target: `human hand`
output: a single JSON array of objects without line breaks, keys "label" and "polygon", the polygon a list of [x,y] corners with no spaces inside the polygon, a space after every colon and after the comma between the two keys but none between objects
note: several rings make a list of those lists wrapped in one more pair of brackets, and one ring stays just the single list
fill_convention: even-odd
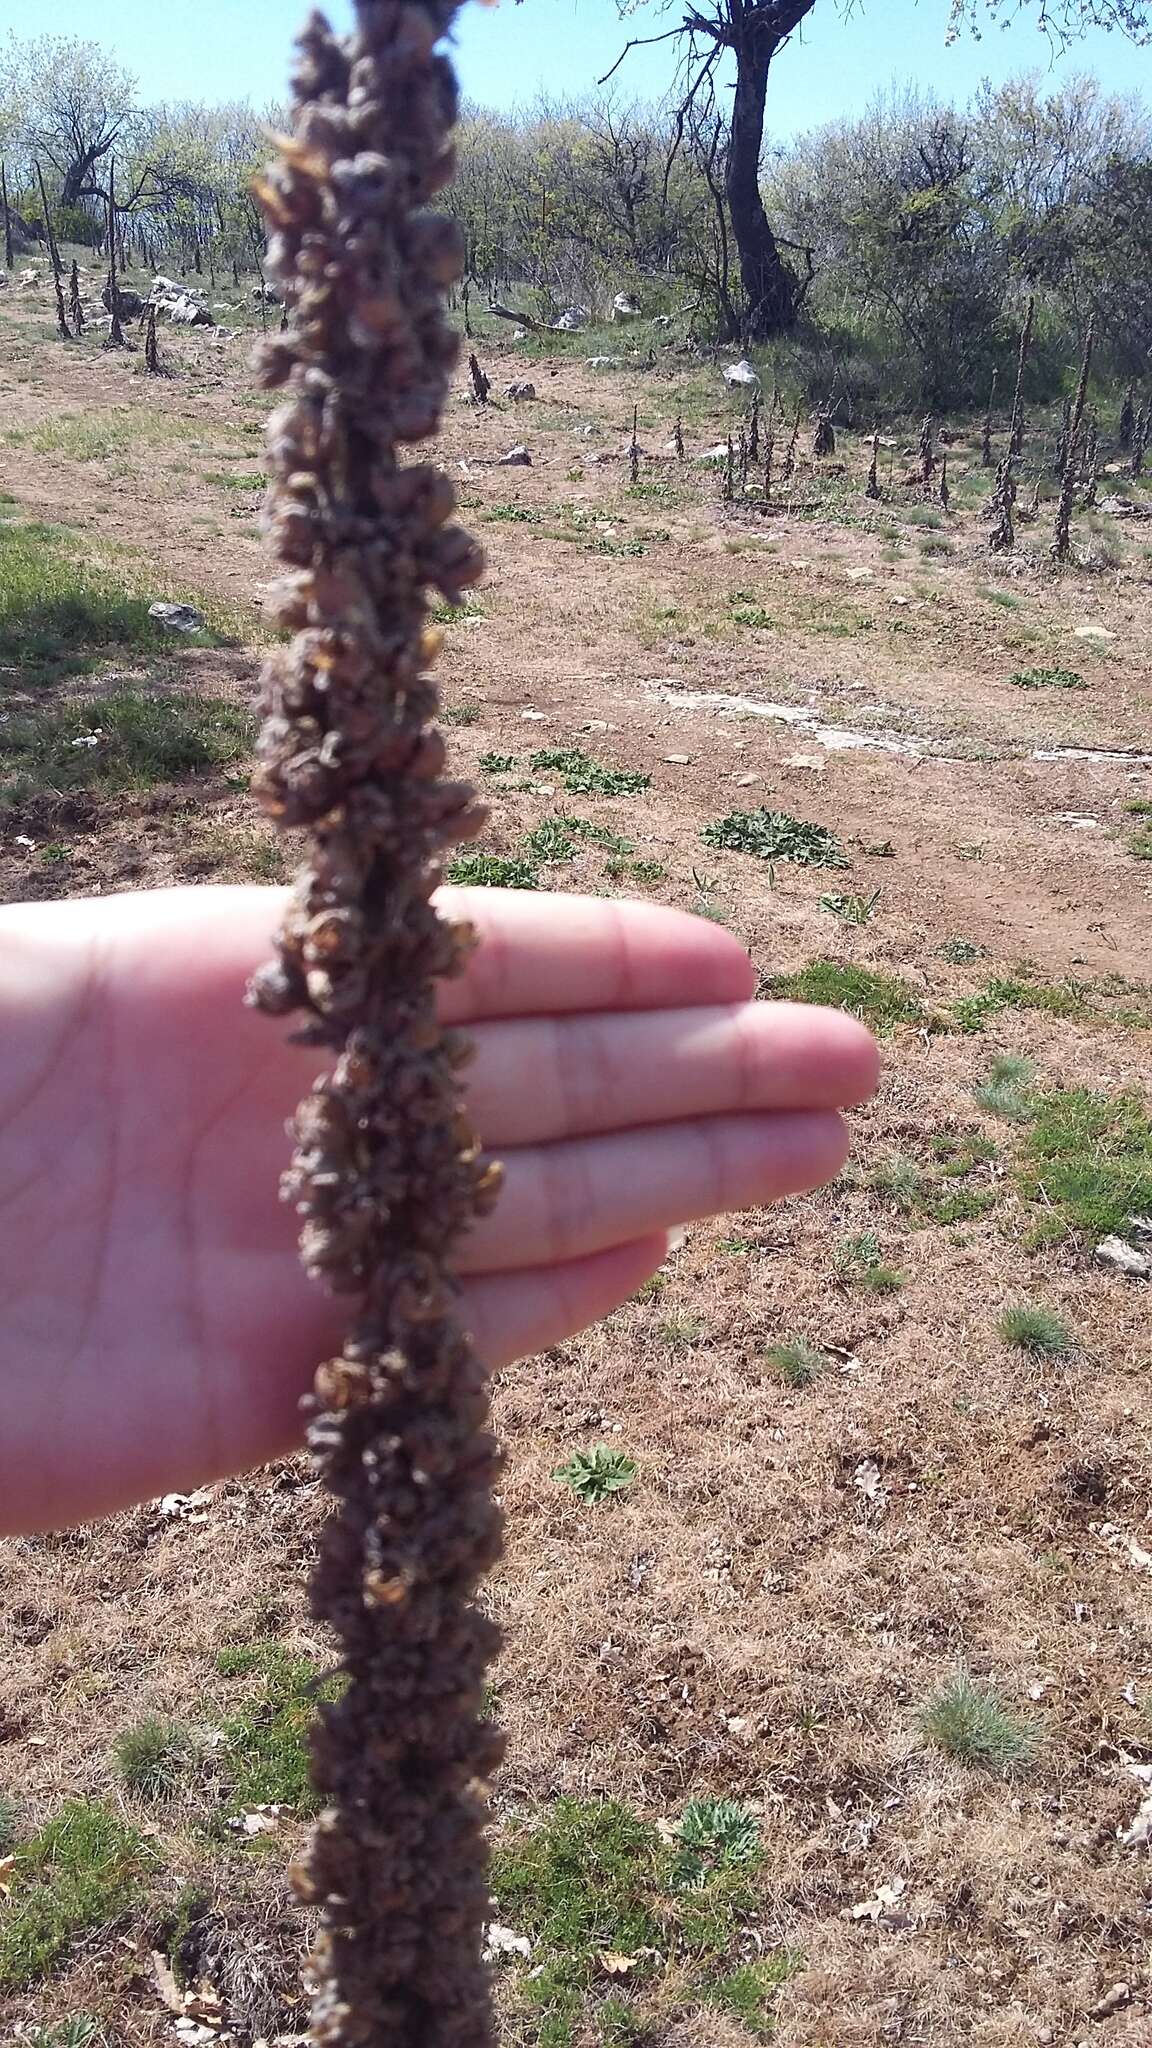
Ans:
[{"label": "human hand", "polygon": [[[281,892],[254,888],[201,888],[0,909],[0,1532],[59,1526],[246,1468],[292,1449],[302,1438],[297,1405],[318,1362],[338,1348],[346,1310],[306,1282],[295,1257],[295,1218],[276,1193],[289,1148],[284,1126],[320,1062],[241,1004],[246,978],[269,952]],[[840,1169],[848,1145],[837,1110],[864,1100],[875,1086],[878,1058],[867,1032],[839,1012],[751,1002],[755,975],[738,942],[715,926],[660,907],[566,896],[446,890],[446,907],[476,923],[482,941],[462,979],[444,988],[444,1016],[471,1029],[478,1053],[466,1077],[475,1126],[508,1169],[503,1199],[462,1246],[463,1314],[493,1368],[551,1345],[610,1311],[662,1263],[671,1225],[813,1188]]]}]

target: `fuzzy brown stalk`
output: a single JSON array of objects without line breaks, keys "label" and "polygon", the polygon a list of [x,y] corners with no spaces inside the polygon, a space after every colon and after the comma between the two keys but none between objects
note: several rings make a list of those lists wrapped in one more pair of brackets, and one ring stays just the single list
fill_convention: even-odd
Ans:
[{"label": "fuzzy brown stalk", "polygon": [[880,499],[881,493],[878,475],[880,436],[877,428],[872,437],[870,459],[865,489],[865,494],[868,499],[875,501]]},{"label": "fuzzy brown stalk", "polygon": [[157,332],[157,313],[156,308],[153,303],[146,308],[142,321],[145,339],[145,365],[148,373],[154,375],[162,375],[162,368],[159,352]]},{"label": "fuzzy brown stalk", "polygon": [[982,466],[991,467],[993,462],[992,436],[993,428],[993,413],[999,372],[994,367],[992,374],[987,407],[982,432],[980,457]]},{"label": "fuzzy brown stalk", "polygon": [[684,442],[682,416],[678,414],[673,433],[673,447],[677,460],[681,461],[685,460],[685,446]]},{"label": "fuzzy brown stalk", "polygon": [[735,459],[734,445],[732,436],[728,434],[726,444],[725,487],[724,492],[725,502],[732,503],[735,492],[735,475],[734,471]]},{"label": "fuzzy brown stalk", "polygon": [[[758,462],[760,453],[760,402],[757,395],[753,400],[748,431],[748,462],[753,465]],[[769,414],[770,422],[775,418],[775,395],[774,391],[772,407]]]},{"label": "fuzzy brown stalk", "polygon": [[950,493],[948,483],[948,465],[947,454],[943,453],[941,459],[938,492],[938,500],[946,515],[950,508]]},{"label": "fuzzy brown stalk", "polygon": [[1085,489],[1080,509],[1089,509],[1095,506],[1097,499],[1099,464],[1099,428],[1097,416],[1094,411],[1087,427],[1083,459],[1080,468],[1080,480]]},{"label": "fuzzy brown stalk", "polygon": [[1067,464],[1071,440],[1072,402],[1070,398],[1064,398],[1062,410],[1061,428],[1056,441],[1053,457],[1052,472],[1057,479],[1062,479]]},{"label": "fuzzy brown stalk", "polygon": [[1118,441],[1121,451],[1127,451],[1131,448],[1135,414],[1134,395],[1131,386],[1126,391],[1121,407],[1118,422]]},{"label": "fuzzy brown stalk", "polygon": [[738,486],[741,499],[746,495],[747,490],[749,459],[749,450],[747,436],[745,430],[741,426],[738,442]]},{"label": "fuzzy brown stalk", "polygon": [[1018,349],[1016,375],[1009,430],[1009,456],[1014,458],[1019,456],[1022,450],[1024,433],[1023,380],[1031,345],[1034,324],[1035,306],[1034,294],[1029,296]]},{"label": "fuzzy brown stalk", "polygon": [[1133,480],[1142,476],[1150,423],[1148,406],[1143,406],[1136,409],[1133,425],[1129,474]]},{"label": "fuzzy brown stalk", "polygon": [[341,1356],[320,1367],[308,1404],[310,1450],[336,1501],[311,1586],[313,1613],[335,1631],[346,1689],[319,1709],[312,1768],[323,1807],[296,1885],[323,1925],[314,1953],[313,2040],[330,2048],[483,2048],[492,2030],[480,1935],[486,1914],[485,1791],[500,1745],[483,1712],[484,1676],[498,1633],[476,1607],[477,1584],[500,1550],[486,1374],[462,1325],[453,1261],[461,1235],[495,1200],[500,1173],[485,1162],[461,1112],[460,1072],[469,1048],[437,1022],[437,983],[462,968],[473,934],[441,916],[431,899],[445,854],[480,831],[485,817],[467,785],[446,779],[431,666],[441,638],[429,625],[429,591],[455,606],[483,569],[477,546],[452,520],[454,489],[433,466],[399,461],[399,448],[436,433],[458,349],[442,301],[462,269],[458,232],[428,204],[451,176],[456,81],[438,46],[458,12],[458,0],[357,0],[355,33],[344,44],[314,15],[298,46],[291,133],[257,190],[271,231],[268,264],[293,311],[289,331],[262,344],[262,381],[287,393],[269,423],[268,531],[282,568],[273,610],[294,637],[267,660],[256,792],[273,819],[310,835],[273,963],[257,974],[249,998],[271,1016],[297,1016],[296,1039],[327,1051],[333,1063],[299,1107],[285,1193],[301,1214],[305,1269],[356,1305]]},{"label": "fuzzy brown stalk", "polygon": [[50,209],[41,168],[37,162],[36,171],[44,214],[45,230],[53,279],[57,313],[57,325],[60,338],[67,341],[72,338],[66,314],[62,270]]},{"label": "fuzzy brown stalk", "polygon": [[770,422],[766,432],[763,489],[765,506],[771,505],[773,481],[773,469],[775,449],[774,425]]},{"label": "fuzzy brown stalk", "polygon": [[1004,456],[998,467],[992,504],[996,520],[988,541],[992,552],[1009,552],[1013,549],[1015,537],[1013,515],[1017,488],[1013,470],[1011,454]]},{"label": "fuzzy brown stalk", "polygon": [[830,415],[820,415],[817,419],[813,443],[813,455],[819,458],[834,455],[836,450],[835,430]]},{"label": "fuzzy brown stalk", "polygon": [[630,481],[634,487],[640,480],[640,448],[638,438],[638,408],[634,406],[631,441],[629,447]]},{"label": "fuzzy brown stalk", "polygon": [[74,333],[78,339],[83,335],[85,321],[77,261],[73,259],[69,284],[69,307]]},{"label": "fuzzy brown stalk", "polygon": [[127,346],[122,327],[119,309],[120,297],[117,274],[115,183],[114,163],[110,158],[109,175],[109,191],[107,211],[108,271],[106,295],[110,316],[109,332],[104,344],[105,348],[123,348]]},{"label": "fuzzy brown stalk", "polygon": [[781,470],[782,481],[789,482],[795,473],[802,412],[802,401],[797,400],[790,437]]},{"label": "fuzzy brown stalk", "polygon": [[6,175],[6,164],[0,162],[0,205],[3,211],[4,235],[4,254],[5,268],[10,271],[14,268],[14,249],[11,218]]},{"label": "fuzzy brown stalk", "polygon": [[936,469],[936,460],[934,444],[934,424],[931,414],[923,420],[920,433],[918,448],[920,484],[927,495]]},{"label": "fuzzy brown stalk", "polygon": [[1071,550],[1071,521],[1080,454],[1079,436],[1072,439],[1065,462],[1056,509],[1053,538],[1050,548],[1050,557],[1055,565],[1068,560]]},{"label": "fuzzy brown stalk", "polygon": [[491,386],[490,380],[481,367],[477,356],[474,352],[469,354],[469,369],[475,401],[482,406],[487,404]]}]

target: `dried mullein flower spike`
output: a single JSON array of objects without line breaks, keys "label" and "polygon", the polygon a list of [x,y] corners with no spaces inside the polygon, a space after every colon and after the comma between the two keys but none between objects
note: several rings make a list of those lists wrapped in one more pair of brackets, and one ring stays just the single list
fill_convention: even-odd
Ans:
[{"label": "dried mullein flower spike", "polygon": [[451,173],[456,81],[438,46],[457,12],[456,0],[358,0],[354,35],[342,42],[314,15],[299,42],[291,132],[257,189],[271,232],[268,265],[291,312],[288,329],[263,344],[262,381],[285,395],[270,421],[267,528],[281,567],[274,612],[294,637],[267,661],[256,790],[271,817],[310,836],[273,962],[256,976],[250,999],[272,1016],[296,1015],[296,1037],[330,1051],[333,1063],[298,1109],[285,1192],[302,1216],[301,1251],[307,1271],[357,1301],[342,1356],[320,1366],[308,1408],[310,1448],[336,1500],[312,1586],[313,1612],[336,1631],[346,1684],[339,1701],[320,1707],[312,1760],[323,1809],[296,1885],[323,1924],[313,1957],[315,2040],[329,2048],[480,2048],[492,2031],[480,1936],[487,1905],[483,1794],[500,1746],[483,1712],[484,1676],[496,1633],[474,1604],[478,1581],[500,1550],[485,1374],[462,1327],[451,1258],[459,1236],[494,1201],[499,1173],[484,1161],[460,1113],[461,1040],[437,1025],[436,982],[463,966],[470,933],[443,920],[430,900],[443,855],[484,823],[470,788],[446,778],[430,666],[439,642],[429,623],[430,591],[454,603],[481,571],[479,550],[452,521],[453,488],[432,466],[398,462],[398,447],[436,432],[457,350],[442,304],[461,262],[455,228],[428,206]]}]

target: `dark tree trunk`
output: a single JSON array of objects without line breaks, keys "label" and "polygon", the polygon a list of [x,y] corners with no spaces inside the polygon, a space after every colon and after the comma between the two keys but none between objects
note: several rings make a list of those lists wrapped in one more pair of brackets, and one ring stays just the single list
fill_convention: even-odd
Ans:
[{"label": "dark tree trunk", "polygon": [[816,2],[810,0],[727,0],[728,42],[735,56],[736,74],[727,164],[726,193],[730,220],[739,255],[745,307],[745,329],[748,340],[763,341],[788,331],[796,322],[801,287],[783,255],[765,211],[759,184],[770,64],[780,48]]}]

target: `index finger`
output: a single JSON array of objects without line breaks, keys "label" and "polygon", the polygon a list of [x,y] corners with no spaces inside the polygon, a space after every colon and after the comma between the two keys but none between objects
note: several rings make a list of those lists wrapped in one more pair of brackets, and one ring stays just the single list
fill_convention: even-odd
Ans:
[{"label": "index finger", "polygon": [[445,887],[436,902],[451,917],[465,919],[475,927],[480,943],[460,978],[444,986],[440,1012],[447,1022],[608,1010],[635,1010],[742,1002],[753,997],[757,977],[739,941],[722,928],[678,910],[642,902],[545,893]]}]

